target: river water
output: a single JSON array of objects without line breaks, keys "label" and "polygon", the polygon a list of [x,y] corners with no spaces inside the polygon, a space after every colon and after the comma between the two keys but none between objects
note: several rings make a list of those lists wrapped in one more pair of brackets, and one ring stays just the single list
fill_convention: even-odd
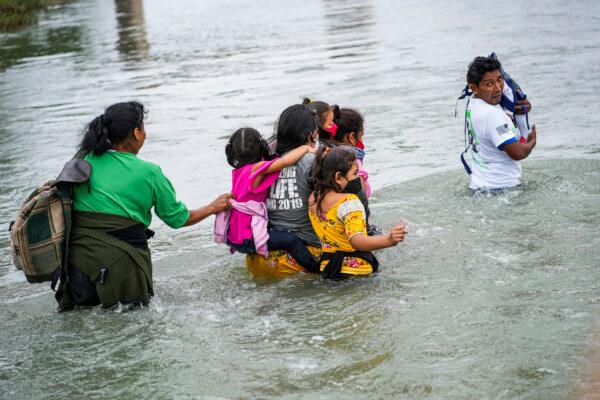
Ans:
[{"label": "river water", "polygon": [[[0,398],[242,398],[563,399],[589,392],[600,307],[600,140],[599,134],[600,4],[593,1],[524,3],[512,9],[494,2],[376,1],[240,1],[80,0],[42,14],[37,25],[0,38]],[[151,227],[159,233],[151,242],[155,260],[156,296],[147,309],[130,312],[107,312],[95,309],[56,315],[52,294],[46,285],[29,285],[11,263],[7,229],[21,201],[37,184],[54,177],[73,152],[86,123],[113,102],[137,99],[149,106],[148,139],[139,156],[161,165],[174,184],[180,198],[193,208],[228,190],[230,173],[223,152],[227,137],[240,126],[251,125],[268,137],[279,111],[306,96],[360,109],[366,117],[367,167],[372,174],[374,220],[387,226],[404,217],[411,227],[406,243],[380,253],[382,271],[374,277],[333,284],[307,275],[275,282],[252,279],[243,267],[243,260],[211,242],[211,220],[176,232],[155,219]],[[537,148],[523,164],[526,188],[495,197],[469,197],[458,157],[463,145],[461,117],[454,118],[454,102],[463,86],[469,60],[495,50],[506,67],[530,95],[539,138]]]}]

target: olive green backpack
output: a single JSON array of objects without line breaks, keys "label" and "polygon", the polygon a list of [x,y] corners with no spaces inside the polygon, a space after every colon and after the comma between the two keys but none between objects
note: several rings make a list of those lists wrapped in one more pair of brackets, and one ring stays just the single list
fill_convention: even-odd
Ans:
[{"label": "olive green backpack", "polygon": [[66,265],[69,237],[71,226],[72,196],[72,187],[76,184],[88,182],[91,172],[91,165],[85,160],[74,158],[66,163],[58,177],[35,189],[23,202],[14,221],[10,225],[10,242],[13,258],[16,268],[22,271],[29,283],[52,282],[53,290]]}]

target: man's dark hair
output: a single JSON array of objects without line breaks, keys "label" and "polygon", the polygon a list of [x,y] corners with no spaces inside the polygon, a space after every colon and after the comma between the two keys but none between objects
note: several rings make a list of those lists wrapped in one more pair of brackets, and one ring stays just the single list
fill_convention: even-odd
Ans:
[{"label": "man's dark hair", "polygon": [[476,57],[469,65],[467,74],[466,78],[468,84],[478,85],[483,77],[485,73],[501,69],[501,63],[497,60],[487,57]]}]

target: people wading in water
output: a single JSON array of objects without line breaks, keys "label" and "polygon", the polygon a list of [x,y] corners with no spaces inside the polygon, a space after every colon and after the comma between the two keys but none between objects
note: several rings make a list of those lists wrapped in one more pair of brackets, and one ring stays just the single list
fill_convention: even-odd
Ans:
[{"label": "people wading in water", "polygon": [[113,104],[89,123],[80,146],[81,151],[87,154],[83,157],[92,166],[89,184],[80,184],[73,189],[73,224],[69,246],[67,279],[63,279],[57,293],[60,310],[72,309],[74,305],[111,307],[119,303],[130,305],[147,304],[153,294],[152,263],[147,239],[154,233],[147,229],[150,224],[152,211],[169,226],[176,229],[198,223],[209,216],[228,209],[232,194],[223,194],[207,205],[196,209],[188,209],[185,204],[177,200],[174,188],[158,165],[143,160],[137,156],[146,139],[144,120],[147,112],[138,101]]}]

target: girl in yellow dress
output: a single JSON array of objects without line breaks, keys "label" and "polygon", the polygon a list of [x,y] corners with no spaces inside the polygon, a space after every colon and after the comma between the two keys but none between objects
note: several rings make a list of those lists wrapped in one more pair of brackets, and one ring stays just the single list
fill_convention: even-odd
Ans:
[{"label": "girl in yellow dress", "polygon": [[320,268],[322,274],[325,278],[338,279],[355,275],[367,275],[377,271],[379,263],[371,251],[395,246],[404,239],[407,230],[404,224],[395,225],[386,236],[367,236],[366,227],[366,215],[364,207],[356,194],[348,193],[360,188],[357,163],[355,153],[343,147],[320,147],[315,162],[313,181],[314,189],[309,198],[309,218],[316,233],[321,240],[323,253]]}]

